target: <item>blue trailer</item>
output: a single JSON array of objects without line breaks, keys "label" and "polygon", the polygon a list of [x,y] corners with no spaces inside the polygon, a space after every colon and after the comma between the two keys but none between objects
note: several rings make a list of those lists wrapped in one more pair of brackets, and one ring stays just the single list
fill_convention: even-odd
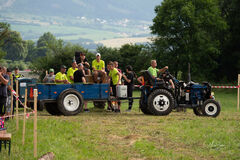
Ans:
[{"label": "blue trailer", "polygon": [[33,91],[34,89],[38,89],[38,103],[41,109],[45,105],[47,110],[50,114],[56,115],[57,114],[62,114],[68,116],[74,115],[78,114],[82,110],[84,103],[85,100],[90,101],[95,101],[94,105],[98,107],[104,107],[106,101],[109,99],[110,95],[110,88],[109,84],[32,84],[28,85],[28,94],[29,96],[28,101],[33,104]]}]

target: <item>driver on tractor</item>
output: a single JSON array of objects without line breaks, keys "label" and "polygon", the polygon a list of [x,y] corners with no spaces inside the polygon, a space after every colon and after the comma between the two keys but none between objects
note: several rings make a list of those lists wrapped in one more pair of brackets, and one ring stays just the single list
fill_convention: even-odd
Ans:
[{"label": "driver on tractor", "polygon": [[161,69],[157,69],[156,66],[157,68],[157,64],[156,60],[151,60],[151,65],[148,69],[148,70],[154,79],[156,78],[156,80],[160,80],[161,79],[156,76],[159,74],[165,72],[168,68],[168,66],[165,66],[165,67]]}]

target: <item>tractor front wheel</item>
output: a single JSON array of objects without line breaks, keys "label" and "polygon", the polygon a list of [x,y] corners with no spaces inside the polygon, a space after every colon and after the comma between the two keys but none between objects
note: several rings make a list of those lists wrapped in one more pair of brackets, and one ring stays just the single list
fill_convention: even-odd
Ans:
[{"label": "tractor front wheel", "polygon": [[220,104],[216,101],[212,99],[209,99],[205,101],[202,106],[202,111],[205,116],[213,117],[217,117],[220,113],[221,109]]}]

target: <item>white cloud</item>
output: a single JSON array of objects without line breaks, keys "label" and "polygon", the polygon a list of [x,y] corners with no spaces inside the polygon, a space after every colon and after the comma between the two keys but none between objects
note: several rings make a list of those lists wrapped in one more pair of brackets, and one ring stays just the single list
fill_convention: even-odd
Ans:
[{"label": "white cloud", "polygon": [[0,10],[8,7],[11,7],[12,5],[15,1],[16,0],[9,0],[5,1],[5,2],[6,3],[2,2],[4,4],[0,4]]}]

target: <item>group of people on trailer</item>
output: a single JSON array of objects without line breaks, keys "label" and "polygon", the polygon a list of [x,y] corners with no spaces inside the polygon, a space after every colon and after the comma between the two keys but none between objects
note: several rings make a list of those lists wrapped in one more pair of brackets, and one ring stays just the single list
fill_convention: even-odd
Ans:
[{"label": "group of people on trailer", "polygon": [[[126,73],[122,73],[121,69],[118,68],[118,62],[116,61],[113,62],[111,61],[107,63],[107,67],[105,69],[105,62],[101,58],[101,54],[99,53],[96,54],[96,59],[93,60],[91,65],[92,73],[90,69],[90,65],[86,57],[85,58],[85,53],[81,52],[75,52],[75,57],[72,63],[70,68],[68,68],[64,65],[61,66],[60,71],[54,76],[54,69],[49,69],[49,75],[46,70],[46,75],[43,80],[43,82],[48,83],[65,84],[82,83],[86,83],[86,77],[92,77],[94,83],[109,83],[111,91],[111,96],[116,97],[116,86],[122,84],[127,85],[127,95],[129,99],[129,105],[127,111],[131,111],[133,103],[133,99],[131,98],[133,94],[134,84],[134,78],[136,78],[136,74],[135,74],[131,65],[126,66]],[[156,60],[151,60],[151,66],[147,69],[154,78],[158,79],[157,77],[158,73],[163,72],[168,69],[168,65],[161,69],[157,69],[157,64]],[[117,105],[113,108],[109,100],[107,110],[116,112],[120,112],[121,101],[113,102]],[[84,111],[89,113],[89,109],[87,107],[87,100],[84,103]],[[143,83],[142,77],[137,78],[139,83]],[[173,82],[171,83],[173,88],[174,88]]]},{"label": "group of people on trailer", "polygon": [[[126,72],[124,75],[118,67],[118,62],[116,61],[113,62],[111,61],[107,63],[107,67],[105,69],[105,62],[101,58],[101,54],[99,53],[96,54],[96,59],[93,60],[91,65],[92,73],[90,69],[90,65],[88,61],[83,52],[75,52],[75,60],[73,60],[72,65],[68,70],[66,66],[62,64],[60,71],[54,76],[54,69],[50,68],[48,73],[46,70],[46,75],[43,80],[44,83],[68,84],[77,83],[86,83],[86,77],[92,77],[95,83],[109,83],[111,90],[111,95],[116,98],[116,86],[122,84],[127,85],[127,92],[129,99],[129,105],[127,111],[131,111],[133,103],[133,99],[131,99],[133,93],[134,83],[134,79],[136,76],[131,65],[126,66]],[[10,103],[11,97],[11,90],[12,92],[11,83],[12,78],[14,83],[15,79],[23,77],[23,75],[19,74],[19,67],[15,67],[13,75],[10,69],[0,65],[0,116],[5,115],[10,115],[11,111]],[[156,60],[151,60],[151,65],[148,69],[149,73],[151,74],[153,78],[159,79],[157,75],[164,72],[168,69],[168,65],[161,69],[157,69],[157,64]],[[107,109],[111,111],[120,112],[120,108],[121,104],[120,101],[118,101],[115,108],[112,108],[111,102],[108,102],[108,107]],[[89,112],[87,105],[87,101],[84,101],[84,111]],[[139,83],[144,84],[143,79],[140,75],[137,79]],[[169,82],[174,89],[173,83],[170,79]],[[13,84],[13,89],[15,89],[14,86]]]}]

